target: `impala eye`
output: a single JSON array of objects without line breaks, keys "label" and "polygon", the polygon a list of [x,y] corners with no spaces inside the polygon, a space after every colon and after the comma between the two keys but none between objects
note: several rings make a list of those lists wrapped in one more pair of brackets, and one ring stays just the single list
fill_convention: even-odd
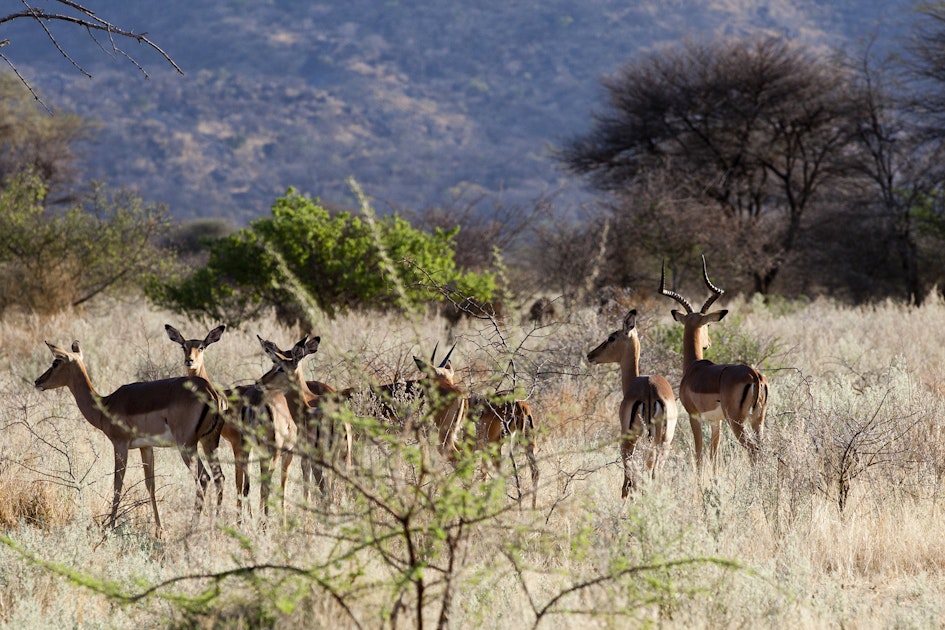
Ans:
[{"label": "impala eye", "polygon": [[613,333],[608,339],[609,344],[610,343],[613,343],[616,339],[616,337]]}]

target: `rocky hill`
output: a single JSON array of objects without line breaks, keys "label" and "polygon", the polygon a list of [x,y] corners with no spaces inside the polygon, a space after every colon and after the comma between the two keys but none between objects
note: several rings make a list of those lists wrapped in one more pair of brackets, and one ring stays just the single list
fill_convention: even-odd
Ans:
[{"label": "rocky hill", "polygon": [[52,31],[62,47],[94,77],[86,78],[58,52],[37,24],[21,19],[4,25],[0,37],[11,39],[3,53],[40,89],[49,106],[73,110],[103,123],[96,140],[87,147],[87,175],[113,184],[137,188],[148,200],[166,202],[176,217],[225,217],[239,224],[267,212],[272,199],[292,186],[330,202],[354,204],[347,180],[354,177],[380,209],[426,207],[500,196],[507,203],[525,203],[546,192],[578,187],[561,173],[549,152],[565,137],[585,130],[601,95],[598,81],[640,52],[685,38],[765,32],[783,34],[825,48],[860,46],[873,35],[880,47],[895,48],[914,17],[912,3],[901,0],[781,1],[697,0],[608,0],[521,2],[486,0],[477,3],[351,0],[342,3],[293,0],[194,2],[187,0],[107,2],[88,0],[84,3],[117,25],[147,34],[185,70],[181,76],[145,47],[126,48],[151,76],[147,79],[120,55],[108,55],[84,32],[59,26]]}]

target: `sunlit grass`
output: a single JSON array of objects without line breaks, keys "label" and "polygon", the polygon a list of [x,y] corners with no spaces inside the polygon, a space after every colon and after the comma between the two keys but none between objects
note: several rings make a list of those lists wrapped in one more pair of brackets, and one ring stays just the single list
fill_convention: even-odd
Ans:
[{"label": "sunlit grass", "polygon": [[[671,627],[937,627],[945,610],[945,544],[936,532],[943,515],[945,345],[945,305],[935,300],[916,310],[890,303],[854,309],[823,300],[768,309],[761,301],[725,303],[731,314],[714,328],[709,358],[751,352],[772,382],[764,457],[754,468],[725,427],[717,473],[695,478],[691,434],[684,412],[662,475],[629,500],[621,502],[616,422],[620,378],[615,368],[587,366],[584,355],[619,324],[586,309],[539,330],[520,326],[514,316],[498,331],[490,322],[465,322],[451,334],[442,319],[357,313],[327,321],[323,330],[301,332],[268,320],[226,334],[206,352],[207,370],[219,385],[250,382],[270,367],[255,334],[287,347],[307,332],[322,336],[319,352],[305,364],[310,377],[342,386],[416,375],[411,357],[458,343],[452,359],[465,389],[478,392],[514,384],[508,361],[514,359],[514,383],[528,396],[542,428],[538,452],[542,475],[537,510],[512,508],[475,527],[465,544],[450,621],[455,627],[532,626],[541,607],[575,584],[608,574],[615,577],[566,596],[541,618],[541,627],[612,627],[647,623]],[[129,597],[167,579],[218,573],[252,565],[316,566],[339,549],[340,533],[357,524],[344,515],[355,506],[351,492],[338,491],[328,514],[301,503],[299,467],[293,463],[286,530],[274,518],[264,527],[258,511],[258,465],[251,464],[253,516],[236,529],[231,452],[220,444],[227,477],[222,512],[189,526],[195,487],[173,449],[157,451],[158,494],[165,535],[155,540],[137,453],[132,453],[121,522],[113,533],[98,528],[110,502],[112,462],[111,444],[82,418],[67,391],[36,392],[31,384],[52,359],[42,340],[63,344],[79,339],[94,383],[102,394],[132,380],[182,374],[180,349],[167,339],[162,326],[170,322],[188,337],[202,336],[211,327],[129,303],[110,303],[50,318],[12,317],[0,324],[0,405],[5,439],[0,448],[0,532],[9,543],[0,548],[0,622],[9,627],[215,625],[237,628],[271,624],[317,626],[384,625],[390,614],[392,568],[377,557],[332,567],[335,576],[354,570],[343,607],[305,577],[268,570],[262,580],[224,579],[211,611],[170,597],[198,596],[214,583],[204,578],[176,582],[143,599],[123,604],[101,593],[114,589]],[[681,367],[668,305],[655,302],[641,310],[642,367],[679,382]],[[845,508],[839,509],[840,460],[852,465]],[[681,562],[644,575],[620,569]],[[431,599],[424,621],[436,626],[439,605]],[[413,611],[399,611],[399,625],[414,625]],[[372,467],[385,464],[382,454],[371,453]],[[502,469],[511,495],[509,460]],[[855,459],[841,459],[851,446],[858,449]]]}]

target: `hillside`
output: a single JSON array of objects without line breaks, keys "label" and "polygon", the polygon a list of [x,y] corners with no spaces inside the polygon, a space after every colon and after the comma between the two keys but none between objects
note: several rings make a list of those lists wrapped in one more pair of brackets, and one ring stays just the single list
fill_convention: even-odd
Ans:
[{"label": "hillside", "polygon": [[94,76],[90,81],[65,60],[36,25],[21,19],[4,26],[3,37],[12,39],[4,53],[39,87],[48,103],[104,122],[96,141],[87,148],[88,176],[137,189],[149,200],[167,202],[176,217],[222,216],[240,223],[265,213],[273,199],[291,185],[330,202],[353,203],[346,179],[354,177],[381,209],[443,205],[460,196],[467,201],[501,194],[506,203],[527,202],[543,192],[577,187],[561,173],[548,153],[562,138],[584,130],[600,95],[598,80],[641,51],[685,37],[762,31],[788,34],[819,46],[852,47],[874,32],[880,46],[892,48],[912,17],[911,1],[821,2],[689,2],[594,0],[578,4],[560,0],[532,3],[373,2],[359,0],[343,3],[286,1],[195,3],[173,0],[159,3],[86,3],[112,22],[149,35],[184,69],[183,77],[145,48],[129,50],[151,75],[148,81],[126,60],[104,54],[84,32],[54,29],[60,44]]}]

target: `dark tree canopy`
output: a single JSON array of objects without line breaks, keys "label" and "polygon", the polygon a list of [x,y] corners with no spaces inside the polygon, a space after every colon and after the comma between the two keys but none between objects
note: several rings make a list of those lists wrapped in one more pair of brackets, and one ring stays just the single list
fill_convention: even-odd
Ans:
[{"label": "dark tree canopy", "polygon": [[[715,243],[701,243],[706,248],[737,248],[758,292],[767,292],[777,274],[794,251],[808,216],[822,198],[825,184],[842,180],[847,169],[845,154],[852,140],[848,79],[838,65],[826,63],[799,46],[774,38],[692,43],[654,53],[629,65],[603,83],[608,97],[606,110],[595,116],[591,131],[567,144],[559,156],[570,171],[585,176],[594,187],[626,200],[641,180],[668,168],[663,180],[672,188],[672,199],[679,204],[700,204],[717,229],[711,235]],[[634,193],[620,206],[632,213]],[[737,240],[730,243],[716,242],[719,238]]]}]

